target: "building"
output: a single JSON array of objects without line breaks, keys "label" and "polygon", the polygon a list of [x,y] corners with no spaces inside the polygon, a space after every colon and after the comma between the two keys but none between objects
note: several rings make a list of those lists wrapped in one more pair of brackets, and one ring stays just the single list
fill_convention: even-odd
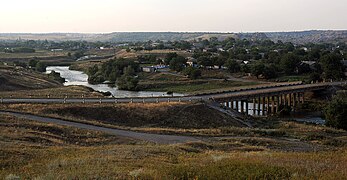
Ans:
[{"label": "building", "polygon": [[152,66],[147,66],[149,67],[142,67],[142,71],[144,72],[151,73],[156,72],[157,69],[156,68]]},{"label": "building", "polygon": [[194,67],[198,67],[197,60],[195,58],[189,57],[187,63],[188,66]]}]

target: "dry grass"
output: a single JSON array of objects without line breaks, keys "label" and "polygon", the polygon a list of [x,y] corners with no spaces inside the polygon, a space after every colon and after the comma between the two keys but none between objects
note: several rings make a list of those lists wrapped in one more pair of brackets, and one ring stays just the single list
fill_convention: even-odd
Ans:
[{"label": "dry grass", "polygon": [[69,98],[82,98],[83,95],[86,98],[99,98],[104,97],[101,93],[95,92],[91,89],[86,87],[80,86],[66,86],[68,87],[63,87],[51,88],[35,90],[28,90],[8,91],[0,92],[0,97],[7,98],[11,98],[9,97],[16,98],[65,98],[66,96]]},{"label": "dry grass", "polygon": [[[158,145],[142,143],[128,139],[111,136],[96,132],[27,121],[7,116],[0,116],[0,159],[0,178],[43,179],[234,179],[344,179],[347,175],[347,148],[337,148],[333,150],[313,152],[284,152],[267,148],[266,144],[277,143],[265,138],[251,139],[233,139],[227,137],[217,141],[171,145]],[[293,128],[305,128],[300,125]]]},{"label": "dry grass", "polygon": [[137,104],[132,104],[51,104],[6,104],[0,105],[1,109],[16,111],[20,111],[30,113],[47,116],[58,117],[75,121],[80,121],[87,123],[111,127],[124,128],[139,128],[144,129],[156,127],[165,128],[176,128],[193,129],[219,127],[230,126],[242,127],[243,125],[224,114],[216,110],[210,108],[203,104],[177,103],[163,103]]},{"label": "dry grass", "polygon": [[29,70],[20,67],[4,66],[0,66],[0,92],[3,91],[25,90],[40,89],[46,88],[50,88],[62,86],[62,84],[56,81],[52,80],[48,78],[48,75],[46,75]]}]

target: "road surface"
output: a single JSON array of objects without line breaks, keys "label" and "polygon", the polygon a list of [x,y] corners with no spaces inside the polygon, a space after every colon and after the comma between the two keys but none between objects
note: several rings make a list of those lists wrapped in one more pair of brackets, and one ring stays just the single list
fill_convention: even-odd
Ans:
[{"label": "road surface", "polygon": [[200,141],[198,138],[194,137],[187,136],[165,135],[145,133],[131,131],[109,128],[103,127],[87,124],[75,122],[68,121],[60,119],[55,118],[51,118],[34,115],[22,113],[13,112],[5,111],[0,111],[0,114],[5,115],[14,116],[18,118],[46,123],[50,123],[60,125],[73,127],[83,129],[103,132],[109,134],[137,139],[160,144],[172,144],[192,142]]}]

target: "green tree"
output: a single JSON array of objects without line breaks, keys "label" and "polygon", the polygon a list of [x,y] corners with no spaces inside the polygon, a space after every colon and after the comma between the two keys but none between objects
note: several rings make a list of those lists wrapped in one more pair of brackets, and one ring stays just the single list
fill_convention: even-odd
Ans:
[{"label": "green tree", "polygon": [[135,76],[136,74],[136,73],[133,67],[132,66],[128,66],[124,68],[123,73],[124,75],[131,76]]},{"label": "green tree", "polygon": [[240,64],[235,61],[235,60],[230,59],[226,61],[225,65],[227,68],[229,72],[234,73],[240,72],[241,68]]},{"label": "green tree", "polygon": [[188,67],[183,70],[184,75],[186,75],[191,79],[199,79],[197,78],[201,77],[201,70],[200,70],[196,68],[190,67]]},{"label": "green tree", "polygon": [[170,61],[170,69],[178,72],[182,71],[187,61],[184,57],[180,56],[178,56],[174,58]]},{"label": "green tree", "polygon": [[128,90],[133,91],[137,89],[138,81],[138,79],[132,76],[130,76],[125,74],[123,75],[119,78],[117,80],[116,84],[118,88],[118,89],[123,90]]},{"label": "green tree", "polygon": [[259,77],[259,76],[263,74],[265,67],[264,63],[260,62],[259,62],[255,64],[251,67],[251,73],[257,77],[258,79]]},{"label": "green tree", "polygon": [[344,77],[343,71],[344,73],[344,67],[342,63],[341,62],[341,57],[335,54],[327,54],[323,56],[322,56],[320,60],[320,64],[322,68],[323,72],[323,76],[326,80],[327,79],[339,80]]},{"label": "green tree", "polygon": [[200,56],[197,60],[198,64],[204,67],[208,66],[212,66],[213,64],[212,59],[207,56]]},{"label": "green tree", "polygon": [[347,100],[346,95],[340,95],[333,98],[333,99],[324,110],[325,117],[327,121],[327,125],[333,127],[342,129],[347,130]]},{"label": "green tree", "polygon": [[28,64],[29,64],[30,67],[35,68],[37,63],[39,62],[39,61],[35,59],[31,59],[33,60],[30,60]]},{"label": "green tree", "polygon": [[40,61],[38,62],[37,63],[35,67],[35,70],[41,72],[45,72],[46,70],[47,65],[44,63]]},{"label": "green tree", "polygon": [[277,76],[277,70],[276,65],[275,67],[272,63],[271,65],[265,66],[263,70],[263,71],[262,75],[263,74],[265,79],[269,79],[276,78]]},{"label": "green tree", "polygon": [[285,55],[281,58],[280,65],[282,69],[287,75],[291,75],[291,74],[295,73],[296,70],[301,61],[300,60],[299,56],[298,56],[294,54],[290,53]]}]

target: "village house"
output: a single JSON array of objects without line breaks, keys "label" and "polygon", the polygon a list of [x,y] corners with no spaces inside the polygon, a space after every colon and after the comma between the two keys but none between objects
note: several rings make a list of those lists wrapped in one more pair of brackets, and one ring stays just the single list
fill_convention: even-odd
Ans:
[{"label": "village house", "polygon": [[149,67],[142,67],[142,71],[144,72],[151,73],[156,72],[156,68],[152,66],[147,66]]},{"label": "village house", "polygon": [[188,66],[194,67],[198,67],[197,60],[195,58],[189,57],[187,63]]}]

